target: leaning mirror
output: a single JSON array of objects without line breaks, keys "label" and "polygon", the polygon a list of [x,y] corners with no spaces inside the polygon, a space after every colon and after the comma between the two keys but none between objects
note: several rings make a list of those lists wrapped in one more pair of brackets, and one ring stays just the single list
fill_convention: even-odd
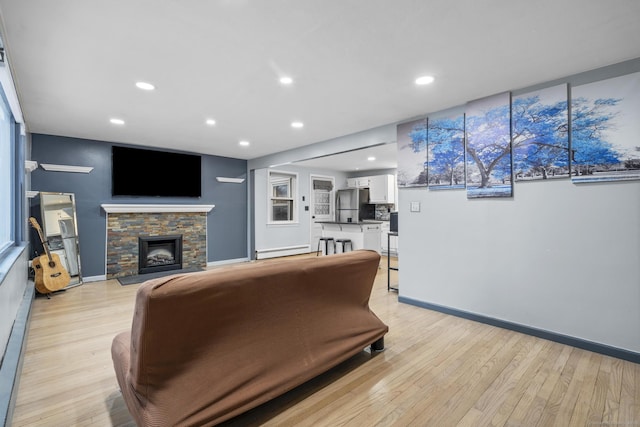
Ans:
[{"label": "leaning mirror", "polygon": [[50,252],[58,255],[63,265],[71,277],[70,283],[67,287],[75,286],[81,284],[82,280],[77,225],[75,198],[73,193],[62,193],[40,192],[40,197],[42,228],[43,233],[49,247]]}]

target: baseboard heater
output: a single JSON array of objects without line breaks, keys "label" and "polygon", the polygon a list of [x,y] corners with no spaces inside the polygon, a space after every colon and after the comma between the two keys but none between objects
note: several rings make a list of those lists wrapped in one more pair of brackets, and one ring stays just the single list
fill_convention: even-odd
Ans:
[{"label": "baseboard heater", "polygon": [[310,253],[310,244],[305,245],[291,246],[278,248],[260,249],[256,250],[256,259],[264,259],[285,256],[301,254]]}]

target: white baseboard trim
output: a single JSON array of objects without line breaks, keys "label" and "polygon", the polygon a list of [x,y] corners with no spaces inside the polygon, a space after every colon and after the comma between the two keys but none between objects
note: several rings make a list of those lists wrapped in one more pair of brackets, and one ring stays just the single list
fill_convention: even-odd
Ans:
[{"label": "white baseboard trim", "polygon": [[236,258],[238,259],[233,259],[223,260],[219,261],[207,262],[207,267],[213,267],[231,264],[241,263],[250,261],[250,259],[248,258]]},{"label": "white baseboard trim", "polygon": [[99,281],[103,281],[107,280],[106,275],[101,275],[97,276],[93,276],[83,277],[82,279],[83,283],[94,282]]},{"label": "white baseboard trim", "polygon": [[310,247],[309,243],[304,245],[293,246],[277,248],[261,249],[256,250],[256,259],[263,259],[294,255],[310,253]]}]

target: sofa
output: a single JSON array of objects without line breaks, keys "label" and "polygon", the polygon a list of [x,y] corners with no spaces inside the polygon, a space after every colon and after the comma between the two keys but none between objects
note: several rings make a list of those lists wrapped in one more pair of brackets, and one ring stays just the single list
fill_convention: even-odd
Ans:
[{"label": "sofa", "polygon": [[380,257],[376,251],[359,250],[330,256],[250,262],[221,267],[201,272],[174,275],[144,282],[137,291],[131,330],[115,335],[111,349],[114,368],[124,401],[139,426],[208,426],[220,423],[272,399],[324,372],[371,346],[373,351],[382,350],[388,328],[370,309],[368,304]]}]

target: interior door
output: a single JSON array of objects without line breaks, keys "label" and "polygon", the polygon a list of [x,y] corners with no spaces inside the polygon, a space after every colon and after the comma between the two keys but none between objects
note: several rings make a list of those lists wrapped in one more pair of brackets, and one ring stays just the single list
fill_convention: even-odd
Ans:
[{"label": "interior door", "polygon": [[335,194],[335,177],[312,175],[310,177],[310,209],[311,213],[310,218],[310,245],[311,251],[316,251],[318,246],[319,239],[322,235],[322,226],[316,222],[321,221],[333,221],[335,210],[334,202]]}]

